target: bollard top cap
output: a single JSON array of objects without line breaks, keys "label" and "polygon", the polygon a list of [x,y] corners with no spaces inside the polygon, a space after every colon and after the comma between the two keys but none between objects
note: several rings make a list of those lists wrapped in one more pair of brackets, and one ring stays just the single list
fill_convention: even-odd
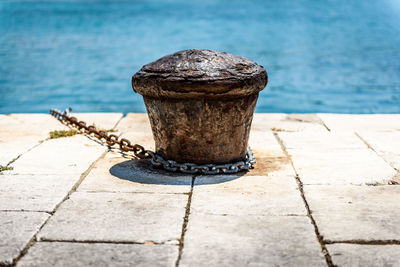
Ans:
[{"label": "bollard top cap", "polygon": [[134,91],[148,97],[183,98],[191,98],[206,97],[208,98],[241,97],[257,93],[265,88],[268,80],[267,73],[264,68],[253,61],[242,57],[227,53],[209,50],[192,49],[180,51],[175,53],[161,58],[142,67],[132,78],[132,84]]}]

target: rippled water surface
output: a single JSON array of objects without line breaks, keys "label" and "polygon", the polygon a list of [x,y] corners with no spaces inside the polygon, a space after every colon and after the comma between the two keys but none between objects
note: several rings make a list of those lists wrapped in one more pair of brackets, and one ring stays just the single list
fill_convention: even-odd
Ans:
[{"label": "rippled water surface", "polygon": [[247,57],[264,66],[269,74],[269,85],[260,95],[256,112],[301,112],[370,113],[400,113],[400,0],[360,1],[271,0],[239,1],[234,0],[214,1],[203,0],[193,1],[141,1],[0,1],[0,113],[23,112],[47,112],[50,107],[64,108],[71,105],[78,112],[114,111],[126,112],[145,112],[141,96],[133,93],[130,83],[131,76],[143,65],[164,55],[188,48],[204,48],[228,52]]}]

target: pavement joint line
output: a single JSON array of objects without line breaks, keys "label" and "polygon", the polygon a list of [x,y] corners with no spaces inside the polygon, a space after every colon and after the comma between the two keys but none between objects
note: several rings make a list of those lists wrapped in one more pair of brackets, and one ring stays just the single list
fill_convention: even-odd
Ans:
[{"label": "pavement joint line", "polygon": [[46,139],[42,140],[40,140],[35,144],[31,147],[25,151],[21,153],[13,159],[7,163],[5,167],[8,167],[16,161],[24,154],[28,152],[37,147],[46,141],[50,139],[48,136]]},{"label": "pavement joint line", "polygon": [[355,132],[355,135],[370,149],[379,157],[385,161],[390,167],[394,169],[397,173],[395,176],[396,177],[400,177],[400,170],[394,167],[383,157],[377,153],[377,151],[357,132]]},{"label": "pavement joint line", "polygon": [[177,259],[175,263],[175,266],[178,267],[182,256],[184,245],[184,240],[185,234],[187,230],[187,227],[189,220],[191,205],[192,198],[193,194],[194,185],[196,177],[196,175],[193,175],[192,180],[191,187],[190,191],[188,195],[188,199],[185,211],[185,214],[182,226],[182,230],[180,239],[179,240],[179,251]]},{"label": "pavement joint line", "polygon": [[391,167],[397,171],[399,174],[400,170],[392,166],[391,165],[390,163],[385,160],[385,158],[384,158],[378,154],[376,150],[363,138],[362,137],[359,133],[355,132],[355,135],[370,149],[374,152],[381,158]]},{"label": "pavement joint line", "polygon": [[329,267],[333,267],[336,265],[334,265],[331,257],[324,241],[321,235],[320,234],[317,224],[312,215],[312,213],[307,200],[305,196],[302,182],[298,173],[297,172],[293,162],[290,156],[285,147],[283,142],[280,138],[277,132],[273,132],[276,139],[280,145],[283,151],[288,158],[288,159],[291,163],[293,169],[296,174],[295,178],[298,185],[298,187],[306,209],[307,211],[307,217],[309,217],[314,228],[315,233],[318,241],[321,247],[321,251],[325,258],[326,263]]},{"label": "pavement joint line", "polygon": [[331,132],[331,130],[326,124],[322,118],[317,114],[316,115],[320,120],[321,121],[323,126],[329,131],[327,132]]},{"label": "pavement joint line", "polygon": [[85,178],[90,172],[94,166],[100,159],[104,158],[107,152],[108,151],[106,151],[102,153],[99,158],[92,163],[86,171],[81,174],[80,178],[71,189],[63,199],[60,203],[58,203],[54,209],[51,213],[51,214],[44,222],[38,230],[32,237],[28,243],[23,249],[19,255],[19,256],[15,258],[10,266],[15,266],[20,259],[24,256],[25,256],[29,249],[31,247],[38,241],[37,239],[37,235],[43,228],[45,226],[52,216],[54,214],[64,201],[68,199],[72,193],[76,191],[76,190]]},{"label": "pavement joint line", "polygon": [[158,194],[165,195],[188,195],[191,193],[187,192],[159,192],[141,191],[133,191],[129,192],[117,191],[78,191],[81,192],[93,194],[100,193],[109,193],[132,194],[155,194],[160,195]]},{"label": "pavement joint line", "polygon": [[114,130],[115,130],[117,126],[124,117],[125,119],[125,115],[123,113],[122,115],[118,121],[116,122],[112,128]]},{"label": "pavement joint line", "polygon": [[361,240],[325,240],[324,242],[327,244],[348,244],[367,245],[400,245],[400,240],[363,240],[359,239]]},{"label": "pavement joint line", "polygon": [[177,244],[170,244],[167,242],[172,241],[176,241],[174,240],[167,240],[162,242],[158,242],[150,240],[147,240],[143,242],[132,241],[128,241],[120,240],[122,241],[108,240],[81,240],[53,239],[42,239],[36,242],[41,243],[73,243],[94,244],[128,244],[137,245],[161,245],[180,246]]},{"label": "pavement joint line", "polygon": [[19,212],[23,213],[24,212],[39,213],[46,213],[50,215],[54,214],[53,213],[49,211],[39,210],[25,210],[22,209],[18,210],[0,210],[0,212]]},{"label": "pavement joint line", "polygon": [[[297,217],[308,217],[308,214],[269,214],[263,213],[265,214],[242,214],[239,216],[257,217]],[[204,215],[219,216],[223,217],[228,216],[238,216],[235,214],[229,214],[225,213],[223,214],[219,213],[201,212],[196,212],[197,214]]]}]

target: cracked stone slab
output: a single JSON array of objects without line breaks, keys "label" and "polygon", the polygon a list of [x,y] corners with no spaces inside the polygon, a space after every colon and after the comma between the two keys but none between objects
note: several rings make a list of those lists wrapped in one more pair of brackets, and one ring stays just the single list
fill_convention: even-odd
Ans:
[{"label": "cracked stone slab", "polygon": [[396,171],[392,168],[380,157],[373,151],[366,146],[355,134],[345,133],[334,133],[312,134],[308,135],[305,133],[278,133],[279,137],[282,141],[292,159],[295,168],[303,184],[352,184],[356,185],[365,184],[386,184],[396,175]]},{"label": "cracked stone slab", "polygon": [[388,132],[369,132],[363,131],[358,133],[377,153],[380,156],[394,168],[400,171],[400,131]]},{"label": "cracked stone slab", "polygon": [[346,244],[332,244],[327,246],[329,251],[333,262],[336,266],[358,266],[362,267],[367,266],[400,266],[400,245],[368,245]]},{"label": "cracked stone slab", "polygon": [[392,131],[400,131],[400,114],[317,114],[323,121],[331,131],[347,131],[351,132],[362,131],[373,131],[377,132]]},{"label": "cracked stone slab", "polygon": [[320,233],[326,241],[364,240],[368,241],[381,240],[400,240],[400,225],[398,221],[400,217],[399,202],[400,204],[400,186],[304,186],[305,195],[314,218],[318,226]]},{"label": "cracked stone slab", "polygon": [[297,172],[303,184],[340,185],[363,185],[386,184],[396,176],[396,171],[374,152],[369,149],[356,149],[354,150],[328,150],[323,152],[309,151],[302,152],[298,150],[296,151],[290,150],[288,151],[291,156]]},{"label": "cracked stone slab", "polygon": [[246,172],[240,172],[239,175],[250,176],[281,176],[286,175],[291,176],[295,176],[294,170],[289,160],[286,156],[284,157],[258,157],[255,154],[256,158],[256,163],[253,167],[255,169],[251,169]]},{"label": "cracked stone slab", "polygon": [[62,124],[48,114],[10,114],[8,115],[0,115],[0,152],[0,165],[6,165],[21,154],[27,151],[44,140],[49,137],[49,132],[52,130],[65,130],[68,128]]},{"label": "cracked stone slab", "polygon": [[348,132],[299,132],[287,133],[283,132],[278,134],[279,138],[283,141],[284,147],[288,150],[294,149],[295,150],[325,151],[329,150],[352,149],[363,149],[367,148],[363,141],[358,138],[354,133]]},{"label": "cracked stone slab", "polygon": [[149,160],[140,160],[136,159],[130,160],[121,157],[118,153],[108,152],[104,158],[99,160],[93,167],[88,175],[79,187],[77,191],[104,192],[155,192],[164,193],[189,193],[191,189],[192,175],[187,175],[178,173],[174,173],[154,168]]},{"label": "cracked stone slab", "polygon": [[18,267],[37,266],[49,267],[56,266],[122,266],[175,266],[175,262],[178,256],[178,246],[162,245],[119,244],[89,243],[81,243],[43,242],[39,242],[29,249],[28,253],[17,264]]},{"label": "cracked stone slab", "polygon": [[76,136],[52,139],[45,142],[24,154],[15,162],[11,166],[15,169],[7,173],[14,174],[61,174],[65,175],[74,174],[81,174],[87,170],[93,162],[95,162],[108,148],[82,135],[74,135]]},{"label": "cracked stone slab", "polygon": [[117,127],[119,132],[121,132],[121,138],[125,138],[131,141],[131,143],[138,144],[142,145],[146,149],[154,151],[155,149],[155,145],[151,128],[147,113],[129,113],[118,123]]},{"label": "cracked stone slab", "polygon": [[100,130],[100,129],[105,130],[109,130],[114,129],[117,123],[122,119],[123,115],[122,113],[71,113],[70,116],[75,116],[78,120],[82,120],[86,122],[86,125],[93,125]]},{"label": "cracked stone slab", "polygon": [[0,175],[0,210],[9,210],[40,211],[52,212],[56,207],[67,195],[73,187],[80,179],[80,175],[74,175],[70,174],[64,175],[9,175]]},{"label": "cracked stone slab", "polygon": [[150,122],[146,113],[129,113],[118,123],[117,127],[120,132],[124,134],[131,133],[140,133],[145,135],[149,134],[152,135],[152,132]]},{"label": "cracked stone slab", "polygon": [[[69,128],[65,126],[55,118],[48,114],[10,114],[8,115],[0,115],[0,152],[0,165],[5,165],[20,155],[24,153],[49,137],[49,132],[55,130],[68,130]],[[81,120],[85,120],[89,125],[94,123],[105,129],[110,129],[114,127],[117,122],[121,119],[122,115],[121,113],[75,113],[74,116]]]},{"label": "cracked stone slab", "polygon": [[188,199],[188,196],[183,194],[162,194],[140,193],[96,193],[76,192],[71,195],[70,198],[63,203],[38,235],[39,240],[65,240],[84,241],[143,242],[150,241],[158,243],[171,242],[173,243],[180,238],[185,210]]},{"label": "cracked stone slab", "polygon": [[17,258],[49,216],[49,214],[41,212],[12,212],[0,211],[0,265],[10,264]]},{"label": "cracked stone slab", "polygon": [[206,215],[195,213],[190,215],[185,238],[185,243],[181,260],[179,266],[326,266],[325,260],[321,252],[321,248],[315,236],[314,229],[308,217],[304,216],[232,216]]},{"label": "cracked stone slab", "polygon": [[200,176],[195,179],[191,205],[191,211],[197,214],[242,215],[286,215],[290,214],[303,215],[307,214],[306,210],[295,180],[294,176],[276,176],[272,177],[260,176],[231,176],[222,175],[218,176]]},{"label": "cracked stone slab", "polygon": [[288,132],[311,131],[326,132],[327,130],[317,115],[313,114],[293,114],[271,113],[258,113],[254,115],[252,125],[252,131],[267,131]]},{"label": "cracked stone slab", "polygon": [[256,158],[275,157],[286,157],[286,156],[280,145],[271,131],[259,131],[255,130],[250,132],[249,139],[249,144]]}]

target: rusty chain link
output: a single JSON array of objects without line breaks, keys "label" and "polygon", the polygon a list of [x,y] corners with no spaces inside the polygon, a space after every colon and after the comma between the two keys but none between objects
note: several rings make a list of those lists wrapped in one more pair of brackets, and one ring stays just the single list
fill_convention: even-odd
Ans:
[{"label": "rusty chain link", "polygon": [[71,127],[87,134],[92,135],[102,142],[104,140],[107,145],[111,147],[117,144],[122,153],[127,153],[132,152],[136,157],[142,159],[150,159],[153,166],[161,167],[167,171],[188,173],[193,174],[199,173],[208,175],[224,173],[236,173],[245,170],[253,169],[253,166],[256,162],[255,158],[250,148],[248,147],[245,160],[234,163],[222,164],[204,164],[184,163],[180,163],[173,160],[167,160],[154,152],[146,149],[142,146],[137,144],[132,145],[128,139],[123,138],[119,139],[117,135],[113,134],[109,134],[105,131],[99,130],[93,125],[87,126],[84,121],[80,121],[75,117],[68,116],[73,109],[69,108],[62,112],[56,109],[51,109],[50,114],[65,124]]}]

